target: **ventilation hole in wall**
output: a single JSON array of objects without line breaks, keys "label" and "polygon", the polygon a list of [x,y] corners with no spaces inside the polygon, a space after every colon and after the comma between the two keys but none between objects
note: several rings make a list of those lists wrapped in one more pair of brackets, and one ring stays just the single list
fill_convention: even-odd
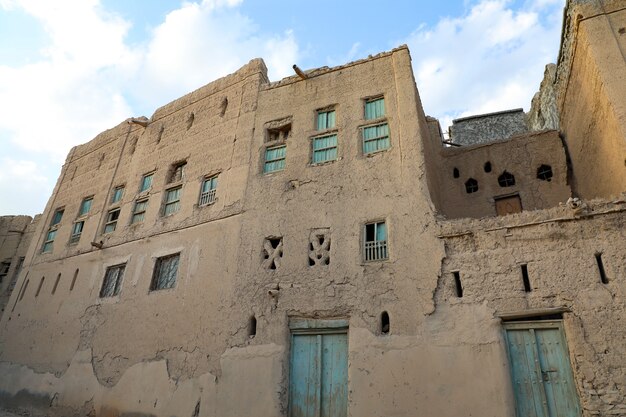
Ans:
[{"label": "ventilation hole in wall", "polygon": [[224,97],[222,100],[220,107],[220,116],[222,117],[224,116],[228,106],[228,101],[227,97]]},{"label": "ventilation hole in wall", "polygon": [[29,280],[26,280],[26,282],[24,286],[20,295],[19,300],[20,301],[22,300],[24,296],[29,283]]},{"label": "ventilation hole in wall", "polygon": [[59,273],[57,277],[51,293],[51,294],[55,294],[56,291],[61,278],[61,273]]},{"label": "ventilation hole in wall", "polygon": [[529,278],[527,266],[528,265],[524,264],[520,266],[521,268],[522,277],[523,281],[524,289],[525,292],[531,292],[532,290]]},{"label": "ventilation hole in wall", "polygon": [[472,193],[477,192],[479,188],[478,185],[478,181],[472,178],[469,178],[465,183],[466,192],[468,193]]},{"label": "ventilation hole in wall", "polygon": [[69,290],[71,291],[73,290],[79,273],[79,269],[76,269],[71,283],[70,288]]},{"label": "ventilation hole in wall", "polygon": [[484,165],[484,172],[488,173],[492,171],[492,167],[490,161],[487,161]]},{"label": "ventilation hole in wall", "polygon": [[458,168],[455,167],[453,170],[453,178],[458,178],[460,177],[460,173],[458,169]]},{"label": "ventilation hole in wall", "polygon": [[187,120],[187,130],[189,130],[192,126],[194,122],[195,116],[196,115],[192,112],[191,112],[188,117]]},{"label": "ventilation hole in wall", "polygon": [[621,34],[619,35],[626,34],[626,27],[622,27],[618,29],[618,33]]},{"label": "ventilation hole in wall", "polygon": [[197,402],[196,407],[195,405],[194,411],[192,415],[192,417],[199,417],[200,411],[201,400],[199,399]]},{"label": "ventilation hole in wall", "polygon": [[156,143],[159,144],[162,139],[163,134],[165,129],[163,125],[162,124],[157,135],[157,138]]},{"label": "ventilation hole in wall", "polygon": [[308,260],[309,266],[315,266],[316,262],[314,260],[309,257]]},{"label": "ventilation hole in wall", "polygon": [[460,276],[460,272],[458,271],[454,271],[453,274],[455,285],[455,289],[456,295],[459,299],[463,297],[463,289]]},{"label": "ventilation hole in wall", "polygon": [[36,292],[35,297],[38,297],[39,294],[43,285],[45,279],[45,275],[43,278],[42,276],[40,283]]},{"label": "ventilation hole in wall", "polygon": [[506,171],[504,171],[498,178],[498,184],[502,187],[509,187],[515,185],[515,179],[514,175]]},{"label": "ventilation hole in wall", "polygon": [[390,330],[390,321],[388,313],[385,311],[383,311],[380,316],[381,334],[389,334]]},{"label": "ventilation hole in wall", "polygon": [[600,253],[596,253],[595,256],[596,261],[601,281],[604,284],[608,284],[609,281],[607,276],[605,270],[602,259],[602,254]]},{"label": "ventilation hole in wall", "polygon": [[537,178],[541,180],[547,181],[550,182],[553,175],[552,171],[551,166],[547,165],[541,165],[537,170]]},{"label": "ventilation hole in wall", "polygon": [[252,338],[256,336],[257,330],[257,320],[255,316],[253,315],[250,319],[249,321],[248,334],[250,338]]}]

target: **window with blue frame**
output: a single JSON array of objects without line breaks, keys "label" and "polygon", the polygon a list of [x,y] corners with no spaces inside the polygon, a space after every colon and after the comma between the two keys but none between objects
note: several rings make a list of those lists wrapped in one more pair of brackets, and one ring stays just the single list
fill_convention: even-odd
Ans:
[{"label": "window with blue frame", "polygon": [[205,178],[202,183],[200,196],[198,205],[203,206],[211,204],[216,201],[216,192],[218,177],[217,175],[213,175],[215,176]]},{"label": "window with blue frame", "polygon": [[151,173],[143,175],[141,182],[139,191],[140,193],[145,191],[151,188],[152,182],[153,177],[154,173]]},{"label": "window with blue frame", "polygon": [[269,148],[267,148],[265,152],[264,173],[269,173],[284,170],[285,166],[286,150],[286,145],[282,145]]},{"label": "window with blue frame", "polygon": [[365,119],[370,120],[377,119],[385,116],[385,106],[383,97],[378,97],[378,98],[366,100],[365,105]]},{"label": "window with blue frame", "polygon": [[386,222],[380,222],[370,223],[365,225],[364,238],[363,257],[364,261],[374,261],[388,259],[387,233]]},{"label": "window with blue frame", "polygon": [[118,186],[116,187],[115,187],[112,193],[111,200],[111,204],[117,203],[117,202],[121,201],[123,195],[124,187],[125,186]]},{"label": "window with blue frame", "polygon": [[317,164],[337,160],[337,134],[332,134],[319,137],[312,138],[312,163]]},{"label": "window with blue frame", "polygon": [[83,200],[79,210],[78,217],[80,217],[86,215],[90,210],[92,204],[93,198],[94,197],[88,197],[84,199]]},{"label": "window with blue frame", "polygon": [[318,111],[317,116],[317,130],[320,131],[334,128],[336,124],[336,114],[334,109],[328,109],[330,110]]},{"label": "window with blue frame", "polygon": [[[382,121],[374,125],[366,126],[362,128],[363,144],[363,154],[370,154],[390,148],[390,139],[388,123],[386,121]],[[385,106],[383,97],[372,99],[365,101],[365,120],[377,120],[383,118],[385,115]]]}]

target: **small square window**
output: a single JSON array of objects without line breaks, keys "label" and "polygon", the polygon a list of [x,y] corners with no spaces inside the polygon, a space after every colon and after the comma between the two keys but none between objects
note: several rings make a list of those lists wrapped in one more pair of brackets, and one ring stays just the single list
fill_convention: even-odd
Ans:
[{"label": "small square window", "polygon": [[284,170],[285,166],[286,150],[286,145],[267,148],[265,154],[264,173],[268,173],[273,172]]},{"label": "small square window", "polygon": [[86,215],[90,211],[93,199],[93,197],[88,197],[83,200],[80,207],[78,217],[80,217]]},{"label": "small square window", "polygon": [[140,188],[139,192],[143,192],[149,190],[151,187],[154,173],[144,174],[141,181]]},{"label": "small square window", "polygon": [[203,206],[211,204],[216,201],[216,191],[218,178],[217,175],[211,177],[205,178],[202,183],[200,196],[198,204],[199,206]]},{"label": "small square window", "polygon": [[117,202],[121,201],[123,194],[124,190],[124,186],[117,186],[119,187],[115,187],[112,193],[111,200],[111,204],[117,203]]},{"label": "small square window", "polygon": [[80,239],[84,226],[85,221],[76,221],[73,226],[69,242],[71,244],[77,243]]},{"label": "small square window", "polygon": [[385,105],[383,97],[367,100],[365,103],[365,120],[371,120],[383,117],[385,114]]},{"label": "small square window", "polygon": [[144,221],[145,213],[147,209],[148,203],[148,199],[143,199],[145,200],[140,200],[136,201],[134,207],[132,216],[131,220],[131,224],[142,222]]},{"label": "small square window", "polygon": [[150,290],[152,291],[164,289],[173,288],[176,282],[177,276],[177,272],[179,263],[180,253],[158,258],[155,264]]},{"label": "small square window", "polygon": [[166,216],[177,212],[180,210],[180,198],[182,189],[182,185],[165,191],[165,200],[163,216],[164,214]]},{"label": "small square window", "polygon": [[363,153],[368,154],[384,150],[390,148],[390,142],[388,124],[385,123],[373,126],[368,126],[363,128]]},{"label": "small square window", "polygon": [[330,110],[318,111],[317,116],[317,130],[321,131],[322,130],[331,129],[335,127],[336,121],[336,114],[334,109]]},{"label": "small square window", "polygon": [[330,161],[333,161],[337,159],[337,134],[318,137],[312,139],[312,163],[317,164]]},{"label": "small square window", "polygon": [[181,181],[184,179],[185,173],[185,168],[187,164],[186,162],[182,162],[172,165],[169,176],[168,181],[168,183],[172,183]]},{"label": "small square window", "polygon": [[365,224],[364,235],[364,254],[363,256],[365,261],[374,261],[388,259],[386,223],[384,222],[376,222],[376,223]]},{"label": "small square window", "polygon": [[123,277],[125,269],[125,264],[121,264],[107,268],[99,296],[101,298],[110,297],[118,295],[120,291]]},{"label": "small square window", "polygon": [[104,233],[110,233],[114,231],[115,231],[117,223],[121,210],[121,209],[117,208],[119,209],[113,209],[108,212],[104,229]]}]

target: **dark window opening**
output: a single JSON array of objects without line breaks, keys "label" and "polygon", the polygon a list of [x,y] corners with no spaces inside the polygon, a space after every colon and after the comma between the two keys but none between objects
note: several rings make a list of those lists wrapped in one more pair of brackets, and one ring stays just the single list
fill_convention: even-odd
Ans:
[{"label": "dark window opening", "polygon": [[194,122],[195,118],[195,114],[192,112],[191,112],[188,117],[187,122],[187,130],[191,128]]},{"label": "dark window opening", "polygon": [[553,176],[551,166],[547,165],[541,165],[537,170],[537,178],[544,181],[548,181],[549,182]]},{"label": "dark window opening", "polygon": [[469,178],[465,183],[466,192],[469,194],[469,193],[473,193],[478,191],[479,187],[478,186],[478,181],[472,178]]},{"label": "dark window opening", "polygon": [[498,184],[502,187],[509,187],[515,185],[515,179],[514,175],[506,171],[504,171],[498,178]]},{"label": "dark window opening", "polygon": [[454,271],[453,274],[455,285],[456,296],[459,298],[463,298],[463,289],[460,276],[460,272],[458,271]]},{"label": "dark window opening", "polygon": [[120,291],[124,273],[125,268],[125,264],[109,267],[106,270],[99,296],[101,298],[117,296]]},{"label": "dark window opening", "polygon": [[503,321],[510,322],[518,322],[531,320],[535,321],[548,320],[562,320],[563,318],[563,314],[561,313],[555,313],[553,314],[548,314],[535,316],[533,315],[522,317],[518,317],[511,319],[504,319],[503,317]]},{"label": "dark window opening", "polygon": [[250,318],[249,323],[249,329],[248,333],[250,338],[252,338],[256,336],[257,330],[257,320],[254,315]]},{"label": "dark window opening", "polygon": [[185,175],[185,170],[187,162],[183,161],[184,162],[180,162],[173,165],[172,166],[170,170],[170,174],[168,183],[172,183],[181,181],[184,179]]},{"label": "dark window opening", "polygon": [[381,326],[381,334],[389,334],[390,330],[390,319],[388,313],[384,310],[381,314],[380,318]]},{"label": "dark window opening", "polygon": [[179,263],[180,253],[162,257],[161,257],[156,260],[150,287],[150,291],[154,291],[159,290],[173,288],[176,282]]},{"label": "dark window opening", "polygon": [[51,293],[52,294],[54,295],[56,291],[61,278],[61,273],[59,273],[56,280]]},{"label": "dark window opening", "polygon": [[36,292],[35,297],[39,297],[37,296],[39,295],[41,290],[44,283],[45,277],[42,277],[40,283]]},{"label": "dark window opening", "polygon": [[69,290],[71,291],[73,290],[79,273],[79,269],[76,269],[71,283],[70,288]]},{"label": "dark window opening", "polygon": [[492,171],[492,167],[490,161],[487,161],[484,165],[484,172],[486,173],[490,173]]},{"label": "dark window opening", "polygon": [[460,177],[460,173],[458,169],[458,168],[455,167],[453,170],[453,178],[458,178]]},{"label": "dark window opening", "polygon": [[224,97],[221,103],[220,108],[220,116],[222,117],[224,116],[228,106],[228,101],[227,97]]},{"label": "dark window opening", "polygon": [[602,284],[608,284],[609,281],[607,276],[605,270],[602,259],[602,254],[598,252],[595,256],[596,261]]},{"label": "dark window opening", "polygon": [[275,128],[267,128],[267,141],[269,142],[274,141],[285,140],[289,137],[291,130],[291,122],[282,126]]},{"label": "dark window opening", "polygon": [[525,293],[526,292],[531,292],[532,288],[530,283],[528,271],[527,266],[528,265],[524,264],[522,265],[521,266],[521,270],[524,288]]}]

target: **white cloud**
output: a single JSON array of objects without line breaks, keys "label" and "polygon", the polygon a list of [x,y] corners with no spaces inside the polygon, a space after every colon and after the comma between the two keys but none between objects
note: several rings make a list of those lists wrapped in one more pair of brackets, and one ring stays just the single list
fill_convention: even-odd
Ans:
[{"label": "white cloud", "polygon": [[[468,14],[459,18],[444,18],[433,27],[421,26],[405,40],[411,50],[416,81],[426,113],[440,118],[444,130],[452,119],[469,115],[522,107],[528,110],[532,96],[539,86],[545,65],[555,60],[559,44],[560,26],[551,23],[559,21],[564,0],[536,0],[514,11],[507,0],[482,0],[471,7]],[[550,15],[547,22],[542,22],[539,16],[546,13]]]},{"label": "white cloud", "polygon": [[0,187],[3,196],[1,200],[1,211],[5,214],[27,214],[32,215],[36,214],[33,207],[41,208],[41,195],[47,196],[52,192],[53,180],[48,179],[41,173],[37,163],[35,161],[27,160],[14,159],[7,157],[1,157],[0,162],[3,168],[0,172]]}]

